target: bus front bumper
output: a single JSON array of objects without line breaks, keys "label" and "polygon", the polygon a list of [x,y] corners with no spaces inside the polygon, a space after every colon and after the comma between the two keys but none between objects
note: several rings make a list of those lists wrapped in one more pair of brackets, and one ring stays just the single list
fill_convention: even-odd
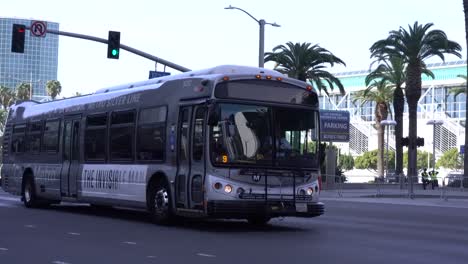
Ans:
[{"label": "bus front bumper", "polygon": [[241,219],[251,217],[249,216],[264,215],[270,217],[292,216],[299,217],[315,217],[324,214],[324,204],[320,202],[304,203],[295,203],[291,201],[250,201],[228,200],[222,201],[218,200],[216,201],[208,201],[207,206],[208,216],[214,218],[232,218]]}]

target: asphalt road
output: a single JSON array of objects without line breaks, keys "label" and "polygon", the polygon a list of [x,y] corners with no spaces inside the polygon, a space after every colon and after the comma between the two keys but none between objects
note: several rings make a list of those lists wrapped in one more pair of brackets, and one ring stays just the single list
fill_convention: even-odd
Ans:
[{"label": "asphalt road", "polygon": [[0,191],[0,264],[17,263],[167,263],[305,263],[425,263],[468,263],[468,208],[427,206],[346,201],[326,201],[326,214],[317,218],[307,219],[293,218],[275,219],[265,228],[255,228],[243,221],[190,221],[167,227],[149,223],[144,212],[121,209],[100,210],[84,205],[69,205],[55,206],[49,209],[25,209],[18,200]]}]

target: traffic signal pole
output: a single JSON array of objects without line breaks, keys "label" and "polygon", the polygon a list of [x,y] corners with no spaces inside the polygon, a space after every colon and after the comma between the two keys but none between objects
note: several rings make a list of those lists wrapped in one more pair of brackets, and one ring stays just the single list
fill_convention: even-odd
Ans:
[{"label": "traffic signal pole", "polygon": [[[189,69],[184,67],[168,61],[152,55],[136,49],[122,44],[120,44],[120,48],[155,62],[160,63],[176,70],[183,72],[192,71]],[[92,36],[75,33],[55,30],[47,29],[46,32],[52,34],[60,35],[77,38],[89,40],[106,44],[108,44],[108,40],[106,39],[96,37]],[[30,27],[25,28],[30,30]]]}]

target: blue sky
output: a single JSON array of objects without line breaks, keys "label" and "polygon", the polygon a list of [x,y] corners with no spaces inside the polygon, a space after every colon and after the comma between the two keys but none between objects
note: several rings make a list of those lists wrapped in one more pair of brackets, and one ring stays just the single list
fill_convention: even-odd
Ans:
[{"label": "blue sky", "polygon": [[[288,1],[270,0],[169,0],[163,1],[149,0],[115,1],[89,0],[71,1],[49,0],[24,0],[20,1],[2,1],[0,16],[26,18],[59,22],[60,30],[106,38],[109,30],[121,31],[121,43],[191,69],[200,69],[225,64],[258,66],[259,28],[255,21],[239,10],[225,10],[224,7],[231,5],[244,9],[257,18],[280,24],[279,28],[266,25],[265,31],[265,52],[271,51],[274,46],[288,42],[308,42],[319,45],[329,50],[346,62],[347,67],[334,67],[329,71],[337,72],[367,69],[370,63],[369,48],[374,42],[387,36],[389,31],[418,21],[422,23],[434,22],[434,29],[444,30],[450,39],[459,42],[463,48],[463,59],[467,58],[462,0],[321,0],[292,0]],[[118,60],[107,59],[107,46],[100,43],[60,36],[58,80],[62,83],[64,97],[75,92],[90,93],[100,88],[147,79],[149,70],[155,70],[154,62],[122,50]],[[266,63],[265,68],[273,68],[273,63]],[[452,55],[446,61],[457,60]],[[163,70],[163,65],[158,65],[157,70]],[[171,72],[178,73],[168,68]]]}]

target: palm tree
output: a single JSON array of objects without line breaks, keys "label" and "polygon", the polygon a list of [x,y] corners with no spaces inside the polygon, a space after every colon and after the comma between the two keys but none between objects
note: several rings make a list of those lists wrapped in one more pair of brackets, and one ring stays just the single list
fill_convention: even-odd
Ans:
[{"label": "palm tree", "polygon": [[387,119],[388,115],[390,111],[390,102],[392,101],[393,93],[394,88],[385,80],[378,80],[380,81],[375,81],[366,88],[368,89],[361,91],[357,92],[354,97],[353,102],[361,101],[361,105],[367,102],[375,102],[375,108],[374,112],[375,118],[375,125],[377,129],[378,133],[378,148],[377,167],[378,175],[383,178],[384,172],[384,168],[383,164],[384,158],[384,127],[381,123],[381,121]]},{"label": "palm tree", "polygon": [[52,100],[55,100],[56,96],[60,94],[62,88],[60,82],[56,80],[49,80],[46,84],[46,89],[49,96],[51,96]]},{"label": "palm tree", "polygon": [[31,85],[28,83],[21,83],[17,86],[16,90],[16,94],[15,97],[19,100],[30,100],[31,92]]},{"label": "palm tree", "polygon": [[[421,25],[415,22],[413,26],[409,26],[409,31],[401,27],[398,31],[391,31],[387,39],[380,40],[373,44],[371,48],[371,56],[392,56],[401,57],[407,66],[406,69],[405,95],[407,100],[409,113],[409,133],[408,176],[413,177],[417,177],[417,154],[416,150],[417,128],[417,105],[421,95],[421,79],[422,69],[426,67],[424,61],[429,58],[435,56],[441,58],[444,62],[444,53],[453,54],[460,57],[461,46],[457,43],[448,39],[445,33],[440,30],[428,30],[434,25],[431,23]],[[413,181],[410,181],[410,193],[413,193]]]},{"label": "palm tree", "polygon": [[10,88],[4,86],[0,86],[0,103],[3,109],[6,109],[14,103],[15,97],[14,91]]},{"label": "palm tree", "polygon": [[[404,99],[403,87],[406,81],[406,65],[402,57],[390,56],[388,54],[384,54],[384,56],[379,56],[374,63],[380,63],[375,70],[370,73],[366,78],[366,85],[375,80],[386,80],[390,86],[394,88],[393,101],[393,105],[396,123],[395,128],[395,160],[396,164],[395,173],[398,175],[402,175],[403,171],[403,147],[401,141],[403,137],[403,116],[405,100]],[[434,78],[433,73],[425,67],[421,71],[432,78]]]},{"label": "palm tree", "polygon": [[329,51],[317,45],[313,45],[310,43],[295,43],[289,42],[284,45],[279,45],[274,48],[272,52],[265,53],[265,62],[272,61],[276,62],[275,70],[286,74],[290,77],[305,81],[309,81],[315,84],[319,91],[323,90],[328,94],[326,83],[331,90],[333,90],[335,85],[339,88],[340,92],[344,94],[344,88],[339,79],[332,74],[325,70],[327,64],[332,67],[335,63],[338,64],[346,65],[342,60],[334,55]]},{"label": "palm tree", "polygon": [[462,78],[466,81],[465,82],[461,87],[457,87],[450,89],[450,93],[454,94],[454,97],[458,96],[460,94],[465,93],[466,95],[466,86],[467,76],[465,75],[457,75],[457,77]]}]

